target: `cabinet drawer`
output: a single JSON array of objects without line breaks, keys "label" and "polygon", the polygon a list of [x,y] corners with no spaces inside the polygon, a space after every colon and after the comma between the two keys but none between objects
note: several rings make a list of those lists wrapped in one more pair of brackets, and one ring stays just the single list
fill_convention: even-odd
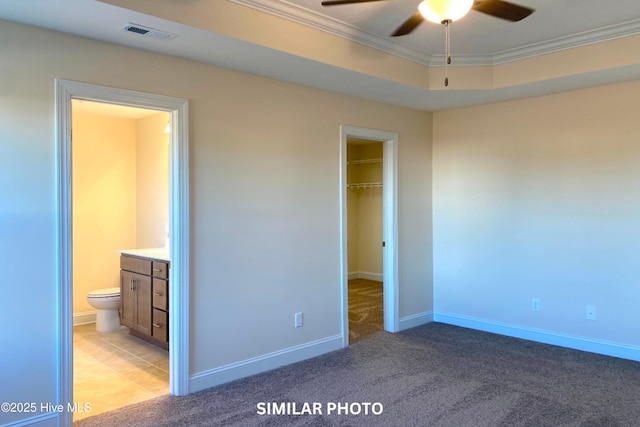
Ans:
[{"label": "cabinet drawer", "polygon": [[161,310],[168,311],[168,285],[166,280],[161,279],[153,278],[152,283],[152,303],[153,307]]},{"label": "cabinet drawer", "polygon": [[152,266],[152,262],[149,260],[125,255],[121,255],[120,260],[120,265],[121,269],[142,274],[147,275],[151,275]]},{"label": "cabinet drawer", "polygon": [[168,262],[154,261],[152,263],[152,275],[155,277],[165,278],[164,279],[168,278]]},{"label": "cabinet drawer", "polygon": [[152,337],[160,341],[164,342],[168,342],[168,314],[165,312],[154,308],[153,311]]}]

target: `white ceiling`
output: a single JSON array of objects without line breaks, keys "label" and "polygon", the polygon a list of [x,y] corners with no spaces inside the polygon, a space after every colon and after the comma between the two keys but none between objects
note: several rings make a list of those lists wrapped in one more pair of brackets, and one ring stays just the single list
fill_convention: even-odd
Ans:
[{"label": "white ceiling", "polygon": [[74,112],[79,112],[87,114],[116,117],[120,118],[136,120],[160,113],[159,111],[128,106],[91,101],[79,99],[72,99],[72,107]]},{"label": "white ceiling", "polygon": [[[387,36],[415,11],[420,0],[400,0],[323,8],[318,0],[29,0],[1,0],[0,18],[114,43],[185,58],[227,68],[379,101],[432,111],[523,97],[640,78],[640,48],[634,53],[636,60],[623,66],[601,67],[596,71],[563,76],[493,89],[463,89],[435,90],[407,83],[401,76],[383,75],[375,69],[376,60],[383,66],[390,62],[382,56],[369,58],[373,68],[369,71],[342,65],[350,59],[344,57],[344,50],[336,48],[336,56],[331,58],[332,46],[341,46],[340,40],[348,39],[426,68],[441,65],[444,48],[444,30],[442,26],[425,22],[410,35],[393,38]],[[511,23],[473,11],[452,25],[452,45],[453,63],[458,67],[495,65],[640,34],[640,0],[517,0],[516,3],[536,9],[534,14],[518,23]],[[320,36],[307,40],[287,40],[292,23],[301,24],[334,39],[325,52],[316,52]],[[169,42],[123,32],[121,27],[133,22],[178,35]],[[304,54],[305,42],[309,45],[313,57]],[[292,45],[291,49],[280,48],[286,44]]]},{"label": "white ceiling", "polygon": [[[576,38],[592,38],[589,42],[622,34],[629,35],[629,30],[640,34],[640,0],[510,0],[515,3],[534,9],[534,13],[522,21],[515,23],[492,17],[472,10],[462,19],[452,24],[451,48],[455,56],[464,63],[493,63],[497,59],[510,55],[515,56],[519,50],[538,48],[540,53],[551,46],[574,43]],[[445,32],[443,26],[424,21],[411,35],[390,38],[391,33],[416,11],[420,0],[392,0],[369,3],[323,7],[320,0],[292,0],[284,1],[262,0],[230,0],[235,2],[296,19],[329,31],[336,29],[364,42],[368,40],[379,45],[390,45],[389,49],[400,54],[415,55],[413,59],[428,63],[436,57],[442,61],[445,45]]]}]

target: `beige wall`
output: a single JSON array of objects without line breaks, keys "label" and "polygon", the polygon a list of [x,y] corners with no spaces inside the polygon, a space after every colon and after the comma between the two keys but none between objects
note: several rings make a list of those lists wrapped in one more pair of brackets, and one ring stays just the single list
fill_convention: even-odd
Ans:
[{"label": "beige wall", "polygon": [[[611,343],[619,352],[638,358],[640,353],[639,317],[640,295],[638,291],[640,240],[640,134],[639,105],[640,81],[625,83],[517,101],[438,113],[434,114],[434,266],[435,311],[478,326],[509,328],[521,331],[524,337],[553,339],[562,344],[578,344],[591,351],[602,351]],[[597,320],[586,320],[586,305],[596,305]],[[540,312],[531,310],[531,298],[540,298]]]},{"label": "beige wall", "polygon": [[164,247],[169,228],[169,134],[163,132],[169,120],[169,113],[158,113],[136,120],[136,191],[137,199],[136,219],[137,225],[136,248],[153,248]]},{"label": "beige wall", "polygon": [[168,150],[169,136],[164,131],[168,118],[168,113],[157,113],[141,119],[131,119],[85,113],[73,112],[73,129],[73,311],[75,316],[96,310],[87,303],[86,296],[89,291],[103,288],[119,286],[119,249],[164,247],[168,228]]},{"label": "beige wall", "polygon": [[[3,348],[12,348],[11,354],[2,353],[2,366],[12,367],[0,386],[0,394],[13,401],[55,401],[57,340],[56,335],[55,173],[54,78],[61,78],[190,99],[190,132],[191,304],[191,374],[203,375],[234,363],[339,336],[340,327],[339,190],[340,124],[394,131],[400,135],[398,153],[400,317],[424,313],[432,309],[430,165],[431,115],[424,112],[391,106],[267,79],[183,60],[2,21],[0,28],[0,40],[12,40],[0,47],[2,78],[13,83],[0,91],[0,192],[4,198],[0,211],[3,237],[2,258],[11,268],[4,280],[19,284],[0,310],[0,321],[7,326],[0,339]],[[293,328],[293,313],[304,311],[305,327]],[[8,415],[7,422],[29,415]]]},{"label": "beige wall", "polygon": [[356,278],[357,273],[360,272],[358,243],[359,237],[357,222],[357,220],[359,213],[359,206],[358,202],[359,196],[359,191],[347,190],[347,244],[348,268],[349,278]]},{"label": "beige wall", "polygon": [[119,250],[135,246],[136,236],[136,124],[134,120],[74,112],[72,117],[73,133],[72,149],[73,169],[72,181],[73,201],[73,313],[77,314],[96,310],[86,301],[87,292],[98,289],[119,286]]}]

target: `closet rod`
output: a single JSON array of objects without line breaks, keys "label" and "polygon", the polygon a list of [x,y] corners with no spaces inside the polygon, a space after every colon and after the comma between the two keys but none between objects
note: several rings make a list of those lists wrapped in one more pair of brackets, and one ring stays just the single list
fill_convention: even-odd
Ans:
[{"label": "closet rod", "polygon": [[352,160],[347,162],[348,165],[366,164],[375,163],[380,163],[384,160],[381,158],[374,158],[372,159]]},{"label": "closet rod", "polygon": [[347,184],[347,188],[350,189],[365,189],[378,188],[382,188],[383,185],[382,182],[371,182],[367,183],[357,183]]}]

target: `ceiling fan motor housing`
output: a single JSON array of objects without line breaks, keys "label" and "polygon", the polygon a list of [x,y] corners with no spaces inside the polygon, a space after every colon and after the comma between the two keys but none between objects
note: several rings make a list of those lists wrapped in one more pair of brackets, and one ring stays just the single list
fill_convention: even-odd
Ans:
[{"label": "ceiling fan motor housing", "polygon": [[423,0],[419,5],[419,10],[422,16],[429,21],[440,24],[441,23],[456,21],[466,15],[474,4],[474,0]]},{"label": "ceiling fan motor housing", "polygon": [[[465,16],[470,9],[491,16],[513,22],[517,22],[531,15],[534,11],[533,9],[502,0],[423,0],[420,4],[417,11],[411,16],[399,27],[391,34],[392,37],[403,36],[409,34],[419,26],[425,19],[440,24],[450,23]],[[334,6],[350,4],[358,4],[365,3],[390,1],[388,0],[323,0],[321,4],[324,6]]]}]

